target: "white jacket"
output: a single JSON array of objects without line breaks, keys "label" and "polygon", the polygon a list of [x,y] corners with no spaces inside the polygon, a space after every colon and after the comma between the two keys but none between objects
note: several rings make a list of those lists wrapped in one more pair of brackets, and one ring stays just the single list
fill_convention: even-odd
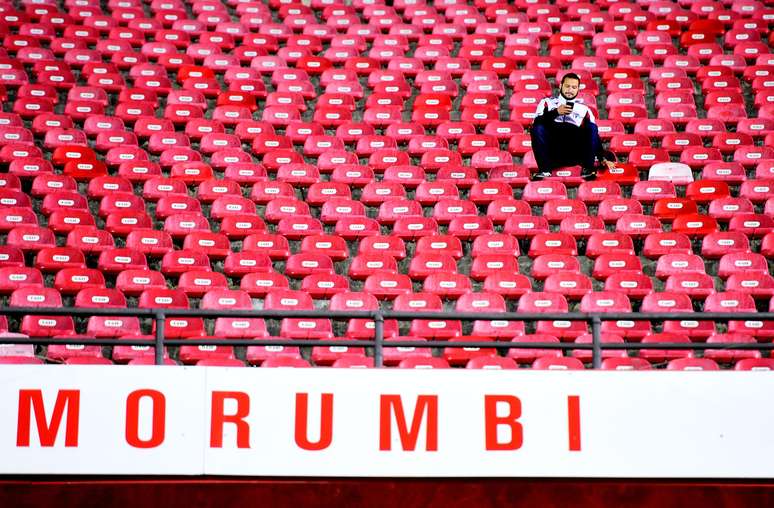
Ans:
[{"label": "white jacket", "polygon": [[[587,116],[591,122],[595,122],[595,118],[591,109],[583,103],[581,99],[576,98],[572,101],[574,102],[573,111],[567,115],[558,115],[553,121],[557,123],[570,123],[578,127],[580,127]],[[541,100],[537,107],[536,116],[540,116],[547,112],[555,110],[561,105],[568,102],[561,94],[557,97],[549,97]]]}]

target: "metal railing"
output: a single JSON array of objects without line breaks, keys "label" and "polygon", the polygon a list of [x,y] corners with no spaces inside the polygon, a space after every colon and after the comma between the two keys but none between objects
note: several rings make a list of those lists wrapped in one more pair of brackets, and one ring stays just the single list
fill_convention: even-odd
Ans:
[{"label": "metal railing", "polygon": [[[602,362],[602,351],[606,349],[627,350],[659,349],[664,350],[704,350],[709,349],[774,350],[774,343],[711,343],[701,342],[679,343],[644,343],[636,342],[602,343],[601,338],[602,322],[623,320],[632,321],[774,321],[774,313],[763,312],[725,313],[620,313],[561,313],[557,312],[539,313],[412,312],[383,310],[365,311],[285,310],[207,310],[156,308],[152,309],[132,308],[86,308],[2,307],[0,315],[13,316],[33,315],[50,316],[118,316],[153,318],[155,325],[155,339],[114,339],[80,338],[0,337],[1,344],[61,344],[113,346],[118,345],[155,347],[155,365],[163,365],[165,347],[185,345],[258,346],[338,346],[374,348],[374,365],[382,368],[384,347],[434,347],[583,350],[592,350],[592,367],[599,368]],[[374,320],[374,338],[369,340],[343,339],[237,339],[203,338],[168,339],[164,337],[165,323],[168,317],[215,318],[260,318],[274,320],[288,318],[331,319],[336,320],[365,319]],[[388,318],[402,321],[421,320],[482,321],[583,321],[591,324],[592,343],[557,342],[477,341],[474,336],[468,341],[433,340],[429,341],[384,339],[384,323]]]}]

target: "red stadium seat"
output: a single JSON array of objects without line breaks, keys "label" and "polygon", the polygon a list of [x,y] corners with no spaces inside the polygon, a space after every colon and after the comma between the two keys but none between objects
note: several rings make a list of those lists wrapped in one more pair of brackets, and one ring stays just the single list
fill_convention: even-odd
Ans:
[{"label": "red stadium seat", "polygon": [[696,371],[712,371],[719,370],[718,364],[713,360],[706,358],[682,358],[678,359],[670,360],[667,365],[667,370]]},{"label": "red stadium seat", "polygon": [[532,369],[543,370],[583,370],[584,366],[582,362],[576,358],[569,357],[543,356],[536,359],[532,364]]}]

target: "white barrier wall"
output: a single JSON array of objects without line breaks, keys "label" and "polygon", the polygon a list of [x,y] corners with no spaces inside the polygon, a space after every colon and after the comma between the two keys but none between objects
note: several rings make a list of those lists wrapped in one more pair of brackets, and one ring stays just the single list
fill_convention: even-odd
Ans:
[{"label": "white barrier wall", "polygon": [[442,476],[773,478],[774,375],[763,372],[670,372],[281,369],[236,369],[195,367],[3,366],[0,370],[0,474],[150,474],[292,476]]}]

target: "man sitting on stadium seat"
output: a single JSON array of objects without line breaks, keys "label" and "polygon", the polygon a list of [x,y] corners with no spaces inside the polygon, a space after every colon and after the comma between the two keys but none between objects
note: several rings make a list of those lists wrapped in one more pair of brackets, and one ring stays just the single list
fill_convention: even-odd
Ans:
[{"label": "man sitting on stadium seat", "polygon": [[562,78],[559,96],[546,98],[539,103],[531,130],[532,149],[538,166],[537,172],[533,175],[533,179],[540,179],[550,177],[554,169],[561,167],[580,165],[582,169],[581,177],[592,180],[596,175],[595,158],[599,159],[600,163],[610,168],[615,164],[606,160],[592,110],[577,98],[581,81],[577,74],[569,73]]}]

